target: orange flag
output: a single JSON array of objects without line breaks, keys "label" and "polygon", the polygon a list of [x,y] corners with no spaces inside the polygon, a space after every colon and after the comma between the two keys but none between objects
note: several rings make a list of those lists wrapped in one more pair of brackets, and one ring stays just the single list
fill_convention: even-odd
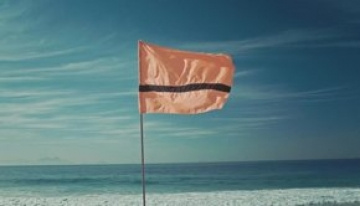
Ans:
[{"label": "orange flag", "polygon": [[222,108],[228,98],[231,89],[235,67],[230,56],[222,54],[210,54],[176,50],[139,41],[139,113],[161,113],[192,114],[201,113]]}]

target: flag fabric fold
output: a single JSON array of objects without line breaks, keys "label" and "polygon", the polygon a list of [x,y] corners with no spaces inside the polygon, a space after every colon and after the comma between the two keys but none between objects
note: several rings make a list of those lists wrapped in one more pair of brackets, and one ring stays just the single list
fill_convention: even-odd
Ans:
[{"label": "flag fabric fold", "polygon": [[139,41],[139,113],[163,113],[186,114],[194,114],[206,112],[217,109],[221,109],[227,100],[230,92],[233,81],[233,76],[235,68],[233,64],[230,56],[223,54],[212,54],[183,51],[159,46]]}]

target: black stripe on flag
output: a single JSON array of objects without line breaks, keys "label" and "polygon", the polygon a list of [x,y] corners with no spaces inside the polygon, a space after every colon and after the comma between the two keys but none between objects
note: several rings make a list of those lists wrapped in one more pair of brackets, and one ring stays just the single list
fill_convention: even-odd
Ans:
[{"label": "black stripe on flag", "polygon": [[227,85],[218,83],[194,83],[196,84],[191,84],[180,86],[169,86],[149,85],[140,85],[139,87],[139,91],[142,92],[169,92],[178,93],[194,91],[203,90],[215,90],[229,93],[231,89],[231,87]]}]

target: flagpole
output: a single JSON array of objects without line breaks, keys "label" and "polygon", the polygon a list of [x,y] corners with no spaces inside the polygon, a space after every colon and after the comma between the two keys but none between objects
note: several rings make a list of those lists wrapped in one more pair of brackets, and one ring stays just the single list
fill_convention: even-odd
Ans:
[{"label": "flagpole", "polygon": [[[142,182],[143,200],[143,206],[146,206],[146,187],[145,170],[145,165],[144,148],[144,143],[143,120],[143,114],[140,110],[140,128],[141,146],[141,157],[142,175]],[[138,43],[138,64],[139,78],[139,82],[141,78],[140,65],[140,46],[141,40],[139,40]],[[140,101],[140,97],[139,95],[139,99]],[[139,94],[140,96],[140,93]]]},{"label": "flagpole", "polygon": [[142,172],[142,181],[143,199],[143,206],[146,206],[146,190],[145,183],[146,185],[145,174],[145,165],[144,150],[144,146],[143,129],[143,115],[141,112],[140,117],[140,125],[141,143],[141,154]]},{"label": "flagpole", "polygon": [[[140,129],[141,147],[141,167],[142,177],[143,195],[143,206],[146,206],[146,190],[145,183],[146,185],[145,174],[145,164],[144,139],[144,117],[142,112],[140,110]],[[141,40],[139,40],[138,43],[138,64],[139,78],[139,82],[141,78],[140,75],[141,75],[140,68],[140,46]],[[140,97],[139,95],[139,99],[140,101]],[[140,93],[139,94],[140,96]]]}]

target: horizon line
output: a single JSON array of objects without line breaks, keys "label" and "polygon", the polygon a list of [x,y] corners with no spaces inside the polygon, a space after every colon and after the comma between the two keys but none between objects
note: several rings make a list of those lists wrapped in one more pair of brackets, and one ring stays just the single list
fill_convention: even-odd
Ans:
[{"label": "horizon line", "polygon": [[[224,164],[229,163],[227,164],[236,163],[256,163],[277,162],[295,162],[300,161],[298,162],[309,161],[330,161],[351,160],[360,160],[360,157],[351,157],[347,158],[326,158],[304,159],[278,159],[280,160],[271,159],[265,160],[267,159],[261,160],[252,160],[230,161],[214,161],[182,162],[151,162],[145,164],[147,165],[176,165],[197,164]],[[141,166],[141,165],[140,161],[139,163],[86,163],[64,164],[55,164],[57,163],[51,164],[0,164],[0,167],[16,167],[37,166],[105,166],[126,165],[132,165],[137,166],[137,165]]]}]

